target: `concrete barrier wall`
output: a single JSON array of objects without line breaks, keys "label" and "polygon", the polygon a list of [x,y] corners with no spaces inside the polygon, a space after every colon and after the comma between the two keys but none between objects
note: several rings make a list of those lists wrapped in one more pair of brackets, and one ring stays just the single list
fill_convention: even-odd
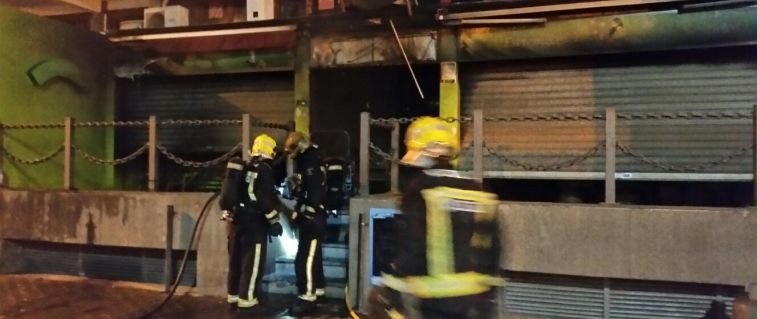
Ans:
[{"label": "concrete barrier wall", "polygon": [[[609,278],[719,284],[741,286],[757,282],[757,210],[741,208],[699,208],[536,203],[506,202],[499,206],[503,246],[501,268],[511,271]],[[356,198],[351,201],[352,228],[350,248],[351,264],[366,265],[369,259],[362,252],[367,251],[367,215],[371,208],[395,208],[395,200],[386,196],[375,196],[368,198]],[[360,284],[362,292],[370,286],[366,281],[365,266],[350,268],[350,282],[352,286]],[[356,292],[351,297],[356,299]]]},{"label": "concrete barrier wall", "polygon": [[[164,249],[166,244],[167,207],[172,204],[175,210],[173,245],[174,249],[185,249],[203,205],[211,195],[210,193],[161,193],[139,192],[86,192],[34,191],[0,189],[0,239],[36,240],[61,243],[84,244]],[[200,230],[197,261],[198,293],[224,296],[227,258],[225,224],[217,220],[220,215],[217,203],[213,203],[206,222]]]},{"label": "concrete barrier wall", "polygon": [[698,208],[522,203],[505,203],[500,206],[503,245],[502,266],[508,270],[595,277],[721,284],[741,286],[757,282],[757,215],[753,209],[727,208]]}]

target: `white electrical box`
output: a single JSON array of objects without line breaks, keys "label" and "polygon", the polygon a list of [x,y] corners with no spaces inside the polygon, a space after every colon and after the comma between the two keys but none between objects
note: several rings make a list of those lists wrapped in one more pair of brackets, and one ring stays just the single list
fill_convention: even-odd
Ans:
[{"label": "white electrical box", "polygon": [[189,11],[186,7],[178,5],[170,5],[172,6],[145,8],[144,11],[144,27],[148,28],[177,27],[189,25]]},{"label": "white electrical box", "polygon": [[246,0],[247,10],[247,21],[253,21],[270,20],[276,18],[276,0]]}]

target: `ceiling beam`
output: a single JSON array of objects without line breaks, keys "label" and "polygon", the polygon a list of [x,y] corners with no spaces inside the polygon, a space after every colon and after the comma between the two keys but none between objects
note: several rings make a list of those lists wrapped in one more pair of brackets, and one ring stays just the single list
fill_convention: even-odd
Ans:
[{"label": "ceiling beam", "polygon": [[107,10],[110,11],[128,10],[133,9],[145,8],[150,6],[150,0],[107,0],[106,4],[107,6]]},{"label": "ceiling beam", "polygon": [[688,2],[691,0],[606,0],[604,1],[592,1],[577,3],[560,4],[536,6],[531,6],[519,8],[515,8],[492,10],[464,12],[457,13],[441,14],[437,16],[437,20],[483,18],[524,14],[545,13],[576,10],[619,7],[648,5],[683,2]]},{"label": "ceiling beam", "polygon": [[98,12],[96,13],[102,12],[102,0],[58,0],[60,1],[92,12]]}]

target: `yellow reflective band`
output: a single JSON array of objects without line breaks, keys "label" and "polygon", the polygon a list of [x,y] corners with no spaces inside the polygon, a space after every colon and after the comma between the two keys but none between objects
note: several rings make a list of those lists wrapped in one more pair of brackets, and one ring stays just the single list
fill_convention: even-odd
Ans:
[{"label": "yellow reflective band", "polygon": [[[248,289],[248,294],[249,302],[254,304],[252,304],[247,307],[251,307],[257,304],[257,299],[255,295],[254,296],[256,282],[258,274],[260,262],[262,244],[255,244],[255,250],[253,264],[253,268],[249,286]],[[243,308],[242,303],[247,301],[243,299],[240,299],[239,306]]]},{"label": "yellow reflective band", "polygon": [[489,290],[493,286],[504,286],[505,282],[504,279],[497,278],[474,272],[468,272],[464,273],[451,274],[436,276],[424,276],[399,278],[388,275],[382,277],[381,282],[388,287],[397,291],[410,294],[422,298],[447,298],[473,295],[483,293]]},{"label": "yellow reflective band", "polygon": [[236,303],[240,300],[239,299],[238,295],[227,295],[227,303],[232,304]]},{"label": "yellow reflective band", "polygon": [[385,310],[390,319],[405,319],[405,317],[395,309],[393,308],[390,310]]},{"label": "yellow reflective band", "polygon": [[314,208],[309,206],[304,206],[306,207],[305,209],[309,212],[314,213],[316,212]]},{"label": "yellow reflective band", "polygon": [[272,219],[278,216],[278,211],[274,209],[275,210],[273,210],[264,216],[268,219]]},{"label": "yellow reflective band", "polygon": [[341,165],[330,165],[332,166],[328,166],[328,171],[343,170],[343,166]]},{"label": "yellow reflective band", "polygon": [[446,209],[449,199],[443,191],[438,189],[427,189],[422,191],[422,195],[426,204],[426,246],[427,270],[430,275],[438,275],[454,273],[455,269],[451,219],[448,210]]},{"label": "yellow reflective band", "polygon": [[260,302],[256,299],[258,298],[254,298],[250,300],[240,299],[237,305],[240,308],[250,308],[258,304]]},{"label": "yellow reflective band", "polygon": [[244,168],[242,164],[230,162],[228,163],[227,164],[227,168],[236,170],[240,170],[240,172]]},{"label": "yellow reflective band", "polygon": [[[311,240],[308,254],[306,262],[306,278],[307,282],[306,289],[306,297],[313,296],[315,301],[316,297],[313,288],[313,266],[315,251],[316,253],[317,240]],[[304,299],[307,300],[309,299]]]}]

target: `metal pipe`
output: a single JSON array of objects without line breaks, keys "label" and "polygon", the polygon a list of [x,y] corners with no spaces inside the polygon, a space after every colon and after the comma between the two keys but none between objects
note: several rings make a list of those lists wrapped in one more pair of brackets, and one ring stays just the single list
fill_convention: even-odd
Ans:
[{"label": "metal pipe", "polygon": [[615,204],[616,200],[616,180],[615,176],[616,168],[616,146],[617,142],[616,135],[616,112],[615,108],[606,108],[605,129],[605,141],[606,139],[605,149],[605,204]]},{"label": "metal pipe", "polygon": [[395,193],[399,191],[399,166],[398,161],[395,160],[399,158],[400,138],[400,126],[398,122],[394,122],[392,125],[391,138],[391,154],[393,159],[396,159],[391,162],[390,174],[391,192]]},{"label": "metal pipe", "polygon": [[389,22],[394,34],[395,38],[410,72],[415,84],[421,98],[421,99],[425,99],[425,97],[420,86],[411,64],[400,40],[398,33],[394,24],[390,18]]},{"label": "metal pipe", "polygon": [[242,115],[242,155],[243,161],[247,162],[250,158],[251,138],[250,133],[250,129],[251,121],[250,114],[246,113]]},{"label": "metal pipe", "polygon": [[157,172],[158,160],[157,145],[158,141],[157,134],[157,120],[156,116],[149,116],[149,123],[148,142],[149,146],[148,153],[148,191],[156,191],[158,183],[158,176]]},{"label": "metal pipe", "polygon": [[579,3],[558,4],[517,8],[466,12],[446,14],[441,14],[437,15],[437,20],[462,19],[478,18],[513,15],[538,13],[563,11],[598,8],[607,8],[623,6],[631,6],[646,5],[662,3],[669,3],[682,2],[687,0],[608,0],[604,1],[594,1]]},{"label": "metal pipe", "polygon": [[73,119],[70,117],[66,117],[64,124],[64,190],[71,190],[73,187],[72,175],[73,167],[73,155],[72,151],[73,135]]},{"label": "metal pipe", "polygon": [[547,18],[525,18],[521,19],[471,19],[449,20],[444,20],[444,25],[450,26],[465,25],[486,25],[498,24],[502,25],[523,24],[543,24],[547,22]]},{"label": "metal pipe", "polygon": [[483,168],[483,113],[481,109],[476,109],[473,113],[473,119],[474,133],[473,138],[474,150],[474,160],[473,164],[474,172],[474,176],[477,181],[482,182],[484,177]]},{"label": "metal pipe", "polygon": [[366,112],[361,112],[360,131],[360,149],[359,153],[360,159],[359,171],[360,189],[360,195],[365,196],[369,196],[370,193],[369,188],[369,155],[370,132],[370,113]]},{"label": "metal pipe", "polygon": [[[175,214],[174,207],[173,205],[167,205],[166,224],[165,245],[164,268],[164,286],[165,292],[170,292],[173,281],[173,255],[172,257],[173,249],[173,222]],[[188,251],[192,247],[187,247]]]},{"label": "metal pipe", "polygon": [[753,205],[757,207],[757,103],[753,107],[753,137],[752,135],[753,141],[753,174],[752,178],[753,190]]}]

